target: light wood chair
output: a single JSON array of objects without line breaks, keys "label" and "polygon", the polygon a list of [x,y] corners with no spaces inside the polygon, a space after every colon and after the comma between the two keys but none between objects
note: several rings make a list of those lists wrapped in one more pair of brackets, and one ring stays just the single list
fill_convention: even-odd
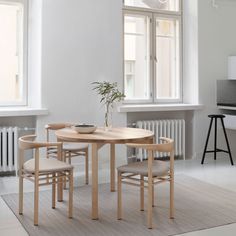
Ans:
[{"label": "light wood chair", "polygon": [[[70,165],[71,163],[71,158],[77,156],[84,156],[85,158],[85,183],[88,184],[89,182],[89,160],[88,151],[89,145],[85,143],[79,143],[65,142],[64,141],[62,150],[63,152],[63,161],[67,162],[67,158]],[[66,123],[51,123],[53,124],[48,124],[45,126],[46,132],[46,138],[49,143],[51,135],[51,133],[56,131],[57,130],[72,126],[72,124]],[[56,154],[55,148],[52,148],[48,147],[47,150],[47,155],[48,157],[52,156],[55,156]]]},{"label": "light wood chair", "polygon": [[[62,143],[58,142],[53,143],[43,142],[35,142],[36,135],[27,135],[19,138],[19,214],[23,214],[23,180],[27,179],[34,183],[34,225],[37,226],[38,224],[39,187],[46,185],[52,185],[52,208],[54,209],[56,205],[56,185],[59,183],[69,182],[69,203],[68,217],[72,219],[73,209],[73,166],[64,162],[60,161],[62,156]],[[47,147],[52,147],[57,148],[57,156],[58,160],[54,158],[44,158],[40,157],[39,153],[39,149]],[[25,151],[33,148],[34,152],[34,158],[27,161],[24,160]]]},{"label": "light wood chair", "polygon": [[[144,188],[148,188],[148,195],[147,218],[147,224],[149,229],[153,228],[152,221],[152,213],[154,205],[154,185],[167,181],[170,182],[170,218],[174,218],[174,144],[173,140],[166,138],[159,138],[165,143],[157,144],[141,144],[131,143],[126,145],[129,147],[138,148],[142,148],[148,151],[148,159],[147,161],[131,163],[117,168],[118,172],[118,207],[117,218],[122,220],[122,183],[140,187],[140,210],[144,211]],[[154,152],[165,152],[170,153],[170,161],[169,163],[162,161],[154,160]]]}]

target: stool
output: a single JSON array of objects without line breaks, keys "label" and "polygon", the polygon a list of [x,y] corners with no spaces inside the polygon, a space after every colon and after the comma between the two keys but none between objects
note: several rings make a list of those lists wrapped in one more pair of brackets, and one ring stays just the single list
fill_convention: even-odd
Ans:
[{"label": "stool", "polygon": [[[208,115],[209,118],[211,118],[210,123],[209,129],[208,132],[205,146],[202,158],[201,164],[205,163],[204,162],[205,156],[206,153],[210,153],[214,152],[214,160],[216,160],[216,153],[219,152],[223,152],[228,153],[230,158],[231,164],[232,165],[234,165],[231,153],[227,136],[224,124],[223,118],[225,118],[225,116],[223,115],[217,115],[213,114],[215,115]],[[217,121],[218,117],[221,121],[225,138],[227,146],[228,151],[220,149],[217,148]],[[215,123],[214,142],[214,150],[207,151],[207,147],[211,130],[213,121],[213,119],[215,119]]]}]

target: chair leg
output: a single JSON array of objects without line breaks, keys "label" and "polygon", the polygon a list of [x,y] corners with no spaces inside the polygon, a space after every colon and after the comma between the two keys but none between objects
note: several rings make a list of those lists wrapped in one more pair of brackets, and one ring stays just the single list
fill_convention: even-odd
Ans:
[{"label": "chair leg", "polygon": [[69,208],[68,217],[71,218],[73,217],[73,171],[72,169],[69,173]]},{"label": "chair leg", "polygon": [[39,199],[39,183],[38,176],[35,176],[34,191],[34,225],[37,226],[38,226],[38,209],[39,201],[38,203]]},{"label": "chair leg", "polygon": [[85,184],[87,184],[88,186],[89,182],[89,159],[88,152],[88,148],[86,148],[85,151]]},{"label": "chair leg", "polygon": [[55,177],[56,179],[56,174],[55,173],[51,176],[53,177],[52,182],[53,182],[52,185],[52,208],[55,209],[56,205],[56,183],[55,185],[56,180]]},{"label": "chair leg", "polygon": [[118,207],[117,211],[118,209],[117,214],[117,219],[120,220],[122,219],[122,183],[121,174],[122,173],[118,172],[118,177],[117,188],[118,200],[118,204],[117,209]]},{"label": "chair leg", "polygon": [[143,211],[144,211],[144,177],[142,174],[140,177],[140,210]]},{"label": "chair leg", "polygon": [[[69,160],[68,162],[71,166],[71,155],[72,155],[70,151],[68,154],[68,160]],[[66,160],[65,161],[66,163]]]},{"label": "chair leg", "polygon": [[155,196],[154,187],[154,183],[152,186],[152,207],[155,207]]},{"label": "chair leg", "polygon": [[151,229],[152,229],[152,213],[153,207],[152,208],[153,199],[152,201],[153,195],[153,188],[152,183],[153,181],[151,177],[149,180],[148,178],[148,228]]},{"label": "chair leg", "polygon": [[23,180],[24,180],[21,173],[20,172],[19,181],[19,214],[22,215],[23,213]]},{"label": "chair leg", "polygon": [[[71,164],[70,161],[71,163],[70,154],[72,153],[69,153],[71,152],[67,153],[65,150],[63,153],[63,161],[66,162],[66,157],[67,159],[66,155],[68,154],[69,163],[70,164]],[[67,177],[64,177],[63,184],[63,189],[66,190],[67,185],[66,178]]]},{"label": "chair leg", "polygon": [[49,183],[49,175],[48,173],[46,179],[47,177],[46,181],[48,185]]},{"label": "chair leg", "polygon": [[170,219],[174,219],[174,178],[172,175],[170,182]]}]

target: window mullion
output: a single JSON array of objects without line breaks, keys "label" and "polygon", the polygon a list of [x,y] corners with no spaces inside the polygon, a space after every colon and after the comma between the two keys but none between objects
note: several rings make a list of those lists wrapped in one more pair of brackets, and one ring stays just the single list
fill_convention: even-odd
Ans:
[{"label": "window mullion", "polygon": [[155,100],[156,93],[155,90],[156,81],[155,80],[155,64],[156,56],[155,49],[156,51],[155,34],[155,21],[154,14],[152,14],[151,35],[150,37],[151,41],[150,46],[151,44],[151,50],[150,54],[152,55],[152,60],[150,64],[151,64],[151,86],[152,98],[152,102],[156,101]]}]

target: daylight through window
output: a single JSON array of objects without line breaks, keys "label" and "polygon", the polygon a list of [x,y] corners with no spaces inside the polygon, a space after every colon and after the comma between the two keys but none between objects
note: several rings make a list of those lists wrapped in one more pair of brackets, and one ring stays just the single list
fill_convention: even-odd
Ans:
[{"label": "daylight through window", "polygon": [[0,92],[0,105],[12,105],[25,104],[26,100],[25,81],[25,75],[24,64],[25,60],[24,49],[24,6],[23,2],[4,1],[2,4],[0,0],[0,53]]},{"label": "daylight through window", "polygon": [[178,102],[182,100],[181,73],[181,37],[182,33],[181,24],[182,17],[181,4],[181,0],[125,0],[124,3],[124,88],[126,96],[126,100],[130,102]]}]

